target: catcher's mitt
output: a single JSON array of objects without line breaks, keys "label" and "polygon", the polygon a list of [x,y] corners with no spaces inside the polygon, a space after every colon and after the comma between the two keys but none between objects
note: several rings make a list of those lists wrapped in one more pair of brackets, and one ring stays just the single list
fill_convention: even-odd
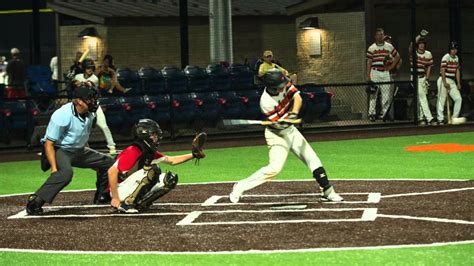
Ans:
[{"label": "catcher's mitt", "polygon": [[196,134],[196,135],[192,142],[192,152],[193,158],[197,159],[196,160],[196,163],[198,163],[199,159],[201,159],[205,157],[205,155],[203,151],[203,147],[207,139],[207,134],[204,132],[203,132]]}]

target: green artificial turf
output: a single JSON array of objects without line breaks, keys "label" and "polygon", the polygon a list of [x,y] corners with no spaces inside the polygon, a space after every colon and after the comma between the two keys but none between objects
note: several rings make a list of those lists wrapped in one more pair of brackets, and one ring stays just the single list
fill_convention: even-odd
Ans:
[{"label": "green artificial turf", "polygon": [[[101,255],[40,254],[9,252],[0,252],[0,265],[98,264],[103,265],[224,265],[335,265],[474,265],[474,243],[451,246],[371,250],[333,251],[297,253],[222,255],[115,255],[111,254]],[[454,179],[473,179],[474,175],[474,152],[446,153],[435,152],[413,153],[404,151],[404,146],[447,143],[474,144],[474,133],[446,134],[355,140],[320,142],[312,144],[323,163],[331,179],[358,178],[369,179],[373,178]],[[162,168],[171,170],[179,174],[181,183],[220,181],[236,181],[246,177],[267,163],[267,146],[256,146],[206,150],[207,156],[198,166],[188,163],[174,167],[163,165]],[[26,161],[24,162],[0,163],[0,194],[22,193],[36,190],[49,175],[40,171],[38,161]],[[311,173],[295,156],[290,155],[286,165],[278,179],[298,179],[311,178]],[[90,170],[76,169],[73,181],[65,190],[75,189],[94,188],[95,174]],[[168,155],[180,154],[182,152],[173,152]]]}]

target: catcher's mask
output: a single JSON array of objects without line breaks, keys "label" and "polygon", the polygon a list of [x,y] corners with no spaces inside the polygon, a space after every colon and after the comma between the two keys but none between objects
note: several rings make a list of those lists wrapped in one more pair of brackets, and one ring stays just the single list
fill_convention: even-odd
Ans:
[{"label": "catcher's mask", "polygon": [[75,93],[75,97],[82,100],[83,102],[87,104],[89,112],[96,112],[99,106],[99,101],[100,95],[97,89],[93,87],[83,86],[81,86],[76,88]]},{"label": "catcher's mask", "polygon": [[158,123],[151,119],[140,119],[136,125],[135,134],[137,139],[141,141],[154,152],[158,151],[158,146],[160,142],[163,137],[163,133]]},{"label": "catcher's mask", "polygon": [[279,69],[275,68],[271,69],[265,73],[262,79],[263,83],[266,87],[267,92],[271,95],[275,95],[278,94],[278,91],[285,87],[288,84],[289,80]]}]

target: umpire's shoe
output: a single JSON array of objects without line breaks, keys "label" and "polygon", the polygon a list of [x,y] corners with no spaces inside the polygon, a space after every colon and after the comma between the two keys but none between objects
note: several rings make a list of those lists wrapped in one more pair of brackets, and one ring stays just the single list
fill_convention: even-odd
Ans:
[{"label": "umpire's shoe", "polygon": [[96,204],[107,204],[111,202],[111,198],[109,194],[110,193],[104,193],[98,196],[96,195],[94,198],[93,203]]},{"label": "umpire's shoe", "polygon": [[34,194],[33,194],[29,196],[27,204],[26,209],[27,214],[32,215],[39,215],[43,213],[43,211],[42,207],[44,204],[45,203],[43,199]]}]

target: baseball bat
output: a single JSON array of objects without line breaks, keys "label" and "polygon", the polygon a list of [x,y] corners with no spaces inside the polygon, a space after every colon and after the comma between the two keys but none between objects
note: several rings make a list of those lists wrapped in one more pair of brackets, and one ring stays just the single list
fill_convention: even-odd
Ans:
[{"label": "baseball bat", "polygon": [[450,99],[449,92],[450,91],[446,90],[447,94],[446,96],[446,100],[447,112],[448,124],[452,124],[451,112],[450,107]]},{"label": "baseball bat", "polygon": [[[223,120],[223,125],[226,126],[230,126],[249,125],[258,125],[267,126],[282,122],[282,121],[273,122],[271,121],[254,120],[238,119],[227,119]],[[285,123],[294,124],[298,124],[302,123],[302,119],[295,119],[293,120],[284,120]]]},{"label": "baseball bat", "polygon": [[77,61],[81,63],[82,63],[83,60],[87,57],[89,53],[89,49],[86,49],[79,60]]}]

